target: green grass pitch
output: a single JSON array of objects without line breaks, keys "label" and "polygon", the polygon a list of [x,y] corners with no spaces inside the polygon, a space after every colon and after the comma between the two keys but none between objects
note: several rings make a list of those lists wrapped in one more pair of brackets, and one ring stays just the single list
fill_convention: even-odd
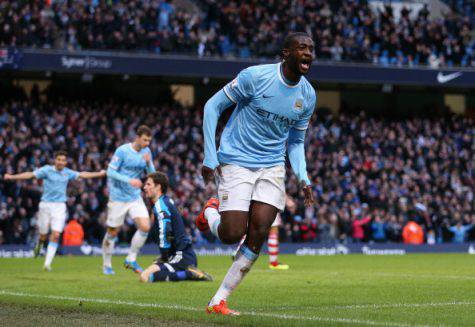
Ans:
[{"label": "green grass pitch", "polygon": [[[136,274],[121,267],[122,257],[114,257],[115,276],[104,276],[101,272],[101,257],[57,257],[53,263],[53,271],[49,273],[41,270],[43,259],[0,259],[0,320],[3,326],[30,325],[113,325],[206,326],[215,325],[240,326],[401,326],[475,326],[475,257],[465,254],[430,254],[426,255],[380,256],[351,255],[347,256],[313,257],[281,256],[281,260],[292,267],[287,271],[271,271],[267,269],[267,256],[262,256],[229,300],[230,307],[242,311],[242,317],[218,317],[205,314],[205,305],[217,289],[231,262],[229,257],[199,257],[200,267],[214,276],[215,281],[206,283],[192,282],[140,284]],[[138,261],[145,266],[152,261],[153,257],[140,257]]]}]

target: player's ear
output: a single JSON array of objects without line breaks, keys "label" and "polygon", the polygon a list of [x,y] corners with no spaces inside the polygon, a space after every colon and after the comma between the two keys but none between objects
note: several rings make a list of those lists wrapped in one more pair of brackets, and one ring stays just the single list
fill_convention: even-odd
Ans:
[{"label": "player's ear", "polygon": [[282,58],[284,62],[288,57],[290,54],[290,52],[288,48],[284,48],[283,50],[282,48]]}]

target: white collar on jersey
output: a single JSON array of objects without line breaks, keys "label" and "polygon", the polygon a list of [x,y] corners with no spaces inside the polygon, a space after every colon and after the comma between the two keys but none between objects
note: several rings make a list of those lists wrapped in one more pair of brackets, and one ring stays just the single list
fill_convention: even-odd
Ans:
[{"label": "white collar on jersey", "polygon": [[281,61],[277,66],[277,73],[280,80],[284,85],[290,88],[294,88],[300,85],[300,79],[298,83],[293,85],[294,84],[289,84],[286,80],[282,73],[282,67],[281,69],[282,63]]}]

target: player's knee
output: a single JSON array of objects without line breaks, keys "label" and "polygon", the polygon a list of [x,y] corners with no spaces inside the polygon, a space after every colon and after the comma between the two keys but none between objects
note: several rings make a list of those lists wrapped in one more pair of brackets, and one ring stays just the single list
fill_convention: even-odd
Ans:
[{"label": "player's knee", "polygon": [[139,227],[139,230],[143,232],[144,233],[148,233],[150,230],[150,225],[148,224],[144,225],[143,225]]},{"label": "player's knee", "polygon": [[118,229],[117,228],[113,228],[109,227],[107,230],[107,232],[110,236],[114,237],[117,236],[118,232]]},{"label": "player's knee", "polygon": [[58,243],[57,242],[59,241],[59,237],[60,233],[58,232],[53,231],[52,233],[51,231],[50,240],[52,242]]},{"label": "player's knee", "polygon": [[145,233],[147,233],[149,232],[151,227],[150,226],[150,222],[148,218],[137,218],[136,221],[136,228]]},{"label": "player's knee", "polygon": [[244,235],[244,231],[237,229],[235,230],[229,231],[223,235],[220,234],[220,241],[226,244],[232,244],[237,243],[241,240]]},{"label": "player's knee", "polygon": [[262,239],[266,238],[269,232],[269,228],[266,226],[259,225],[259,226],[253,226],[255,234],[261,239]]},{"label": "player's knee", "polygon": [[145,283],[149,281],[149,277],[147,272],[143,271],[145,272],[142,272],[140,275],[140,279],[139,277],[140,282]]}]

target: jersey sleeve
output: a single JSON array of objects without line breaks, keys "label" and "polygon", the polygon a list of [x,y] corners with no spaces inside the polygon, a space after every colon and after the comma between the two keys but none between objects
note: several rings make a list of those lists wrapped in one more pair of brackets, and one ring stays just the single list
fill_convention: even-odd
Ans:
[{"label": "jersey sleeve", "polygon": [[149,149],[151,148],[147,148],[148,150],[148,152],[150,156],[150,161],[148,165],[147,166],[147,173],[154,173],[156,170],[154,166],[153,159],[153,155],[151,150]]},{"label": "jersey sleeve", "polygon": [[40,168],[35,170],[33,173],[36,179],[43,179],[47,177],[47,174],[48,166],[44,166]]},{"label": "jersey sleeve", "polygon": [[297,123],[292,127],[298,130],[305,130],[308,128],[309,122],[314,112],[316,103],[316,97],[315,93],[312,93],[312,95],[309,100],[306,101],[306,104],[304,112],[301,116]]},{"label": "jersey sleeve", "polygon": [[108,168],[118,171],[125,159],[125,155],[122,149],[120,148],[118,148],[115,152],[108,166]]},{"label": "jersey sleeve", "polygon": [[78,178],[79,176],[79,172],[69,169],[66,170],[66,171],[68,175],[68,180],[74,180]]},{"label": "jersey sleeve", "polygon": [[223,90],[228,98],[235,103],[243,102],[250,99],[254,94],[254,88],[252,75],[249,69],[245,69],[238,74],[236,78],[227,84],[223,89]]}]

